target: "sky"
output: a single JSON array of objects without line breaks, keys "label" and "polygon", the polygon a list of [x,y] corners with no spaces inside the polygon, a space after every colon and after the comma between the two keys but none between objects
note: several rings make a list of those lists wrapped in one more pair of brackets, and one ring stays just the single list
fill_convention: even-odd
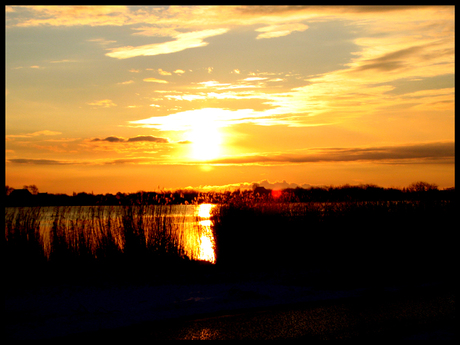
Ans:
[{"label": "sky", "polygon": [[454,6],[88,6],[6,6],[5,59],[6,112],[5,123],[5,183],[14,188],[35,184],[40,192],[61,193],[85,192],[98,194],[192,188],[200,190],[250,188],[254,182],[269,188],[372,184],[384,187],[403,188],[416,181],[425,181],[446,188],[455,186],[454,43]]}]

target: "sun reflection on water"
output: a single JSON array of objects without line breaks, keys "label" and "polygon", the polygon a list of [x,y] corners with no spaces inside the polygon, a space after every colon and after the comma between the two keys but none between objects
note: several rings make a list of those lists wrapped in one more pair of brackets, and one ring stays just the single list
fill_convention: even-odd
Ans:
[{"label": "sun reflection on water", "polygon": [[198,259],[215,263],[214,238],[211,227],[212,223],[210,219],[212,210],[216,205],[210,204],[202,204],[197,207],[196,214],[199,219],[199,224],[201,228],[201,232],[199,242]]}]

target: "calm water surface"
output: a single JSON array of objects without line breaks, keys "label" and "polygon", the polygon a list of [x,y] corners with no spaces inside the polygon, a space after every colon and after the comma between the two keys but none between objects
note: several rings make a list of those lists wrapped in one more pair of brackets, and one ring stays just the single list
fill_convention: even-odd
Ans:
[{"label": "calm water surface", "polygon": [[[142,206],[142,212],[137,213],[140,209],[133,209],[134,217],[142,217],[143,229],[147,238],[153,238],[158,229],[168,232],[168,236],[174,237],[174,241],[184,249],[185,255],[194,260],[203,260],[215,263],[214,239],[211,227],[211,213],[216,204],[202,204],[198,205],[158,205]],[[50,232],[57,219],[59,219],[59,227],[65,231],[64,237],[75,231],[85,232],[83,236],[101,236],[109,232],[122,251],[124,245],[122,237],[123,221],[123,206],[61,206],[61,207],[19,208],[5,208],[5,218],[14,220],[27,214],[39,221],[40,237],[46,252],[50,250]]]}]

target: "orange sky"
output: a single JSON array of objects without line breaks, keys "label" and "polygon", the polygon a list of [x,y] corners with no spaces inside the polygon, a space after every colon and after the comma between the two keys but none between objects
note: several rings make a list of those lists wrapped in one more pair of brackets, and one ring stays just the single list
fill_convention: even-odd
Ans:
[{"label": "orange sky", "polygon": [[454,6],[448,6],[324,6],[212,6],[206,7],[44,6],[32,7],[6,6],[6,184],[14,188],[35,183],[41,192],[62,193],[82,192],[109,193],[193,187],[205,189],[218,186],[248,188],[255,182],[278,187],[372,183],[385,187],[403,187],[420,180],[436,184],[442,188],[454,186],[455,146],[454,120]]}]

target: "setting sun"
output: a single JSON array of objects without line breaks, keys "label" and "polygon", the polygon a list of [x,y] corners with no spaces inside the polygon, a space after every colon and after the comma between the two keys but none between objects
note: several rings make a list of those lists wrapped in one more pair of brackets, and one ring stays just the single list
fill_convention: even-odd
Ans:
[{"label": "setting sun", "polygon": [[[79,338],[126,335],[130,340],[218,339],[351,338],[408,338],[427,324],[434,330],[442,317],[442,339],[454,316],[452,276],[455,250],[451,225],[455,220],[455,5],[333,5],[301,6],[279,5],[126,5],[60,5],[5,5],[5,238],[7,314],[15,316],[4,331],[10,339],[70,339],[73,333]],[[257,317],[246,327],[250,310],[311,301],[333,307],[328,298],[345,287],[354,287],[345,293],[368,303],[359,328],[354,313],[339,328],[328,326],[327,312],[316,325],[310,325],[311,306],[302,307],[302,317],[289,317],[290,323]],[[420,298],[413,300],[409,290],[402,295],[385,292],[385,300],[398,301],[388,317],[380,317],[381,292],[389,287],[415,287]],[[249,311],[221,322],[201,323],[202,316],[231,314],[236,309]],[[432,308],[431,297],[440,294],[440,308]],[[228,324],[243,318],[244,328]],[[53,322],[42,322],[46,315],[53,315]],[[66,321],[75,314],[78,324]],[[50,294],[44,286],[60,292]]]},{"label": "setting sun", "polygon": [[218,158],[221,152],[222,136],[217,122],[213,118],[211,111],[203,111],[202,113],[195,117],[195,121],[191,124],[190,128],[185,135],[186,140],[191,142],[191,147],[190,158],[194,160],[204,161]]},{"label": "setting sun", "polygon": [[454,6],[316,6],[312,7],[254,6],[85,6],[6,6],[6,103],[6,184],[15,188],[35,183],[42,192],[70,193],[77,192],[112,193],[144,190],[236,186],[247,186],[269,180],[272,185],[285,180],[279,188],[316,185],[363,184],[402,187],[416,180],[426,180],[446,189],[455,185],[455,83]]}]

